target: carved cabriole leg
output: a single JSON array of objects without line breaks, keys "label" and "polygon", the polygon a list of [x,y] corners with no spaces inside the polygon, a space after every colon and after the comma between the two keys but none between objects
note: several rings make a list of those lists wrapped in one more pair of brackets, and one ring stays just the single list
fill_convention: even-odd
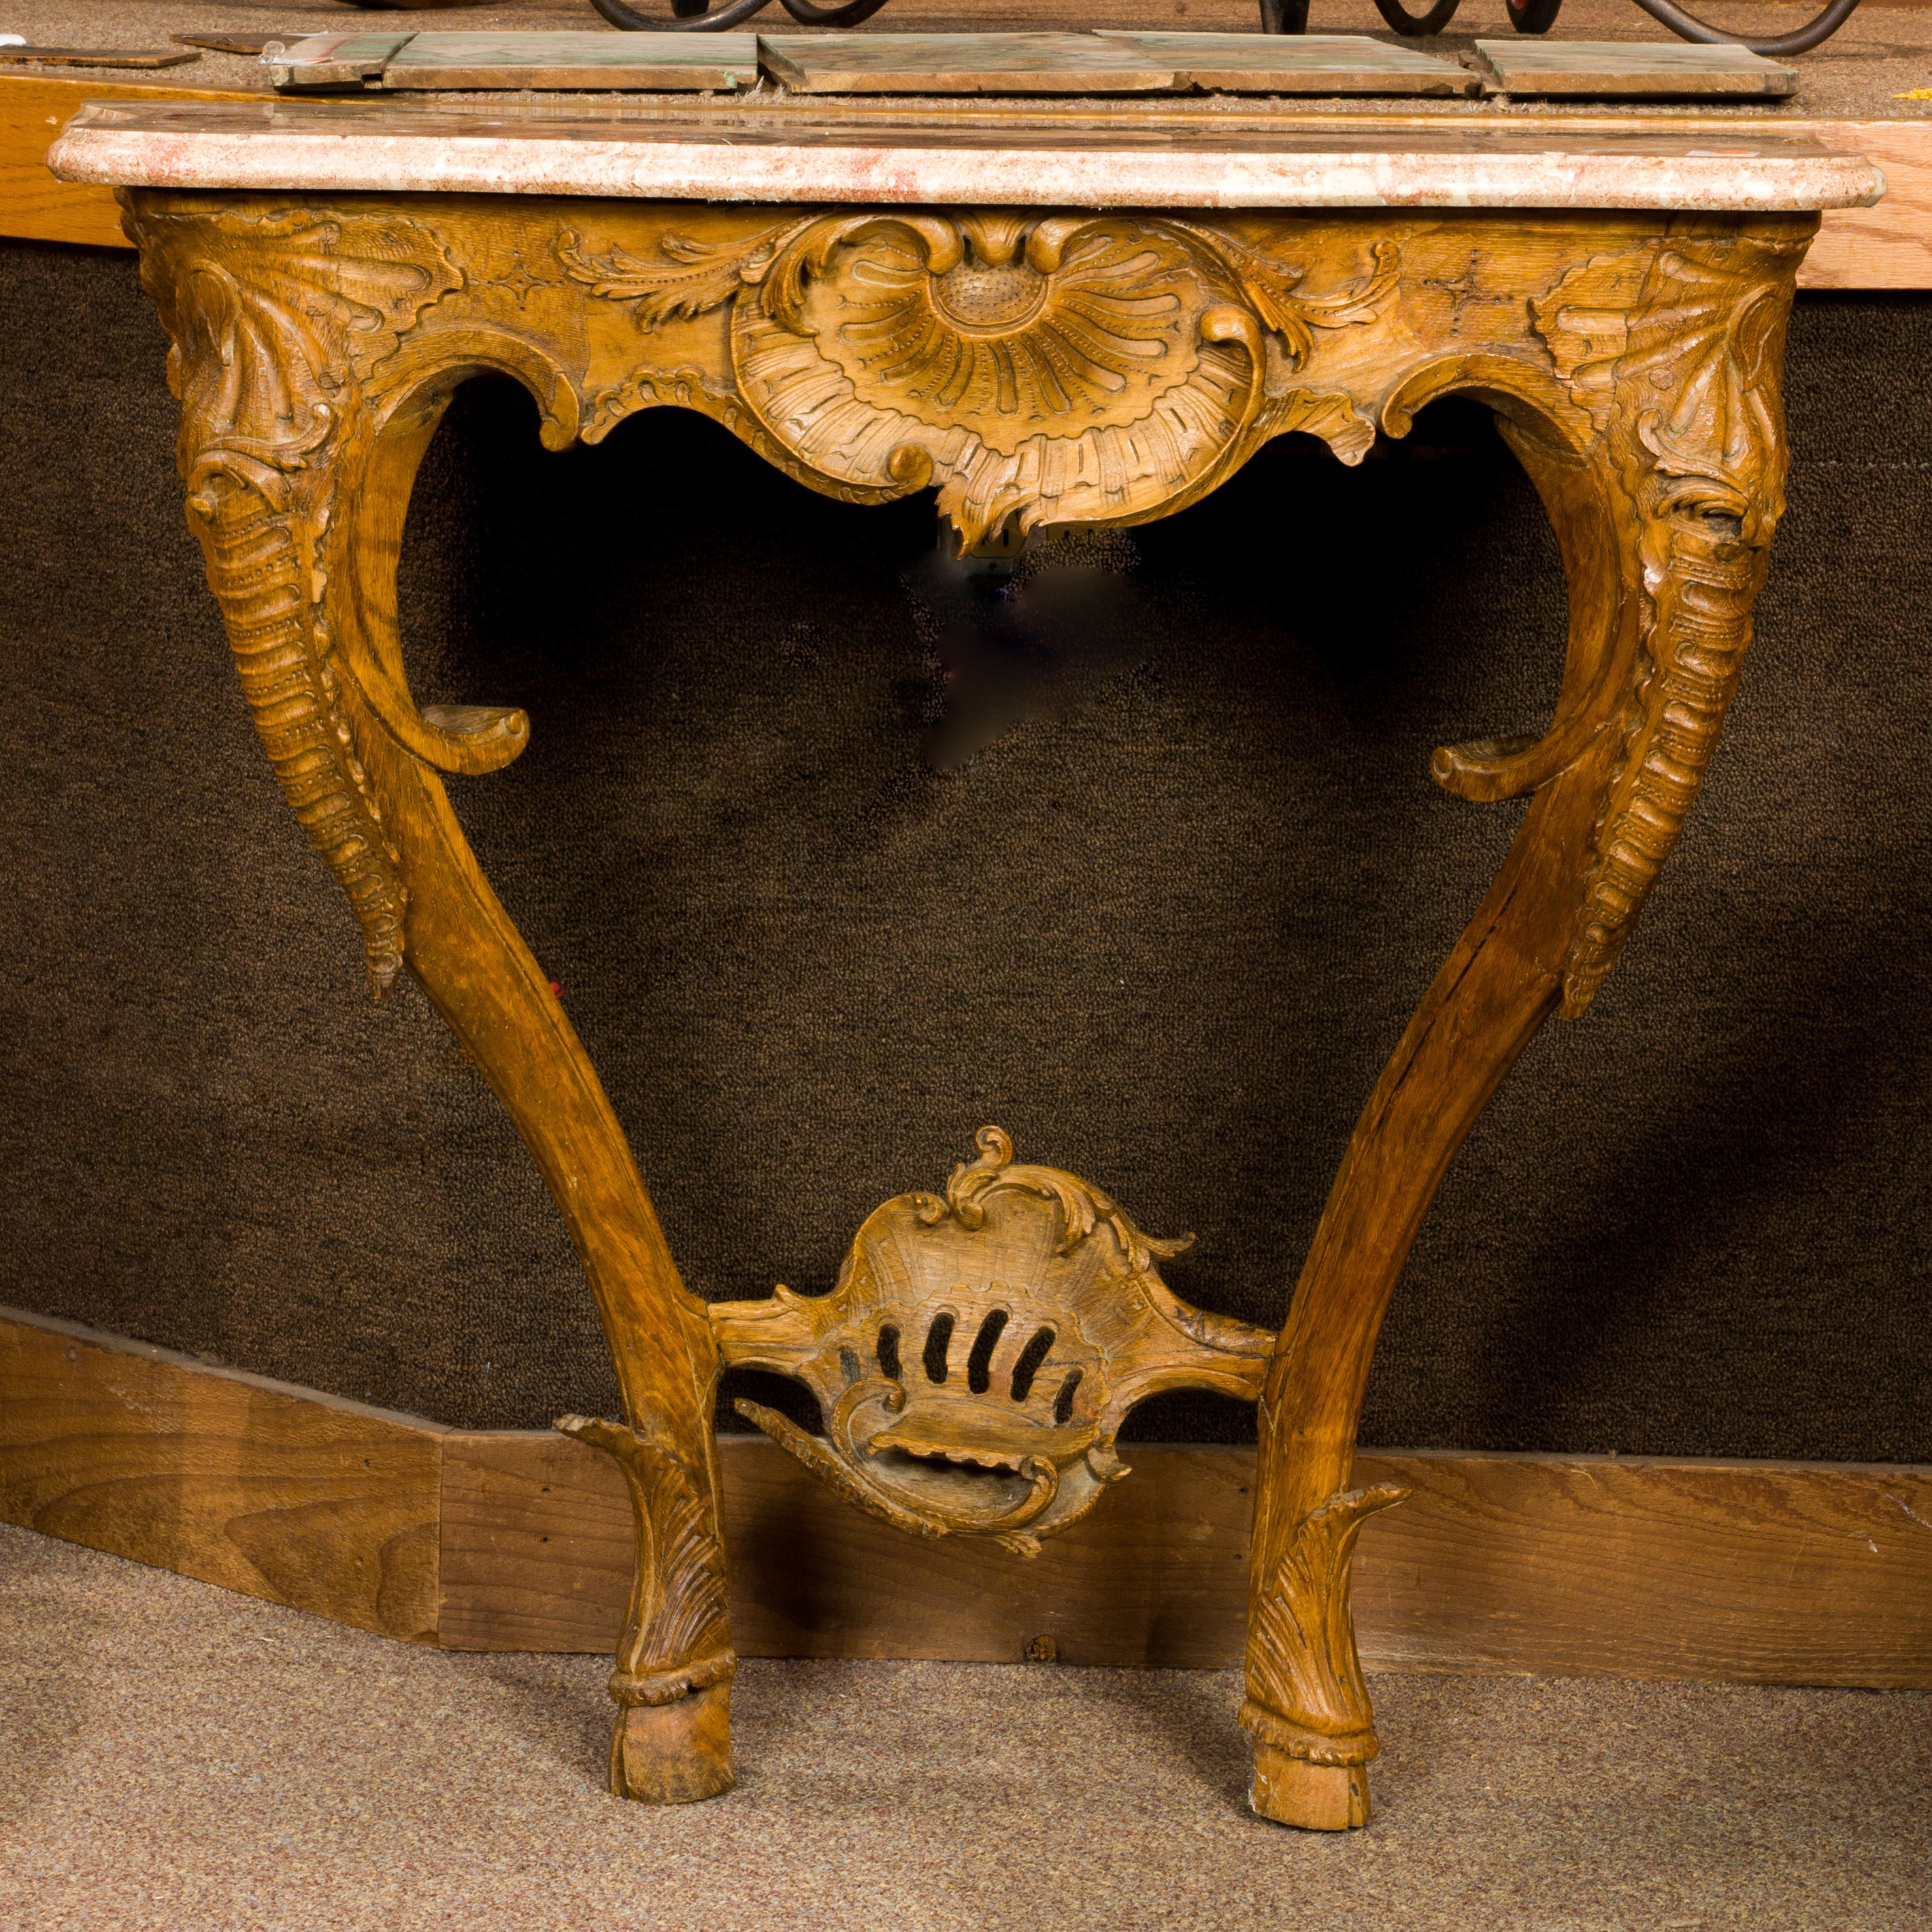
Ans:
[{"label": "carved cabriole leg", "polygon": [[527,742],[519,711],[414,706],[396,647],[394,568],[411,482],[449,388],[472,368],[506,369],[537,394],[552,448],[663,400],[701,408],[813,488],[872,502],[928,485],[968,541],[1001,526],[1142,521],[1204,495],[1270,435],[1310,430],[1352,460],[1431,395],[1460,388],[1491,400],[1544,499],[1562,548],[1572,605],[1570,650],[1555,717],[1542,739],[1445,747],[1435,775],[1468,800],[1530,799],[1504,868],[1404,1036],[1352,1140],[1267,1374],[1252,1568],[1246,1726],[1256,1735],[1256,1804],[1269,1816],[1329,1828],[1364,1822],[1374,1735],[1348,1606],[1350,1558],[1361,1522],[1400,1492],[1348,1488],[1364,1387],[1388,1295],[1449,1160],[1519,1054],[1552,1010],[1580,1014],[1615,960],[1693,799],[1733,689],[1781,496],[1779,353],[1796,271],[1816,218],[1268,218],[560,207],[518,199],[349,198],[325,208],[140,193],[129,225],[170,333],[189,504],[257,724],[287,797],[354,904],[379,994],[406,963],[486,1071],[561,1203],[603,1313],[629,1422],[562,1424],[616,1457],[634,1498],[639,1565],[611,1690],[622,1708],[612,1780],[622,1793],[672,1802],[728,1786],[729,1649],[710,1412],[718,1360],[702,1310],[682,1286],[620,1129],[580,1044],[466,848],[437,775],[495,771]]},{"label": "carved cabriole leg", "polygon": [[518,1126],[563,1211],[599,1305],[622,1387],[629,1425],[571,1424],[618,1456],[638,1502],[638,1575],[610,1688],[620,1708],[611,1774],[620,1795],[670,1802],[712,1796],[733,1783],[728,1726],[729,1648],[712,1412],[718,1366],[702,1305],[683,1288],[614,1113],[563,1011],[476,863],[437,774],[499,770],[528,742],[524,714],[496,708],[417,711],[404,679],[394,619],[395,562],[412,481],[452,386],[478,362],[474,334],[397,348],[426,308],[464,284],[445,240],[419,222],[379,212],[352,220],[240,197],[206,201],[135,195],[127,222],[170,336],[170,381],[182,405],[178,453],[189,507],[256,723],[287,797],[355,905],[379,995],[406,964],[476,1059]]},{"label": "carved cabriole leg", "polygon": [[[1401,1499],[1395,1485],[1350,1490],[1356,1431],[1374,1345],[1394,1283],[1450,1159],[1516,1059],[1552,1010],[1580,1016],[1618,953],[1692,802],[1735,688],[1781,500],[1784,457],[1780,394],[1783,330],[1813,218],[1678,224],[1644,249],[1583,262],[1531,309],[1574,405],[1542,423],[1520,410],[1505,363],[1397,399],[1392,428],[1425,395],[1453,386],[1487,390],[1551,515],[1563,553],[1571,602],[1571,645],[1555,720],[1541,741],[1445,747],[1435,760],[1438,779],[1472,800],[1532,795],[1500,874],[1411,1022],[1355,1130],[1303,1271],[1261,1401],[1262,1468],[1252,1551],[1246,1726],[1255,1736],[1254,1806],[1266,1816],[1312,1828],[1340,1829],[1367,1822],[1366,1766],[1377,1748],[1348,1609],[1349,1568],[1355,1533],[1369,1514]],[[1580,447],[1574,432],[1580,410],[1594,428]]]}]

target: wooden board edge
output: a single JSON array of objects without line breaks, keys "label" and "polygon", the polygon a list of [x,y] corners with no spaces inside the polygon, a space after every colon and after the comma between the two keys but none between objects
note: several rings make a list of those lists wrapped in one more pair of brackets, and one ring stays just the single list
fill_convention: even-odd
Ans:
[{"label": "wooden board edge", "polygon": [[[606,1650],[628,1584],[631,1527],[622,1481],[604,1458],[549,1431],[463,1431],[17,1310],[0,1308],[0,1519],[386,1634],[457,1649]],[[1403,1672],[1598,1676],[1932,1689],[1932,1468],[1916,1466],[1436,1451],[1363,1451],[1358,1480],[1402,1480],[1415,1494],[1365,1530],[1358,1564],[1355,1610],[1366,1664]],[[974,1544],[909,1540],[846,1508],[761,1436],[722,1438],[736,1631],[746,1655],[1016,1659],[1033,1636],[1053,1635],[1066,1663],[1224,1668],[1240,1658],[1254,1450],[1242,1445],[1131,1444],[1136,1479],[1093,1518],[1026,1564]]]},{"label": "wooden board edge", "polygon": [[0,1307],[0,1520],[402,1640],[434,1643],[440,1592],[440,1519],[445,1429],[431,1421],[233,1369],[31,1312]]},{"label": "wooden board edge", "polygon": [[[1365,1529],[1356,1567],[1355,1618],[1369,1668],[1432,1673],[1531,1674],[1932,1689],[1932,1468],[1645,1457],[1364,1451],[1356,1480],[1400,1480],[1414,1495]],[[1136,1476],[1094,1516],[1026,1564],[959,1540],[914,1544],[844,1507],[759,1437],[721,1438],[734,1641],[745,1655],[1016,1660],[1033,1636],[1052,1636],[1063,1662],[1114,1666],[1229,1667],[1241,1659],[1254,1450],[1235,1445],[1132,1444],[1124,1450]],[[630,1522],[622,1484],[604,1458],[562,1438],[506,1432],[451,1436],[445,1467],[441,1638],[449,1648],[608,1651],[621,1617],[629,1576]]]},{"label": "wooden board edge", "polygon": [[[411,1436],[446,1436],[456,1432],[430,1418],[266,1376],[75,1322],[0,1304],[0,1331],[13,1326],[67,1337],[88,1346],[168,1366],[187,1374],[234,1383],[324,1409],[364,1418],[374,1425],[392,1428]],[[520,1436],[541,1436],[545,1432],[504,1432]]]},{"label": "wooden board edge", "polygon": [[0,238],[125,248],[132,247],[121,231],[119,210],[111,188],[58,181],[44,166],[45,153],[68,119],[88,100],[110,99],[220,101],[260,99],[262,95],[235,90],[200,89],[175,86],[40,77],[24,74],[0,74]]}]

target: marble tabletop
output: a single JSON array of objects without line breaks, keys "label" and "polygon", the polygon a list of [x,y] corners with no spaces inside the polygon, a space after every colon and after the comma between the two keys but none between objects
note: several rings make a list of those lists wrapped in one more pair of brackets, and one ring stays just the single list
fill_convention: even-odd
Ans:
[{"label": "marble tabletop", "polygon": [[1238,126],[1178,125],[1110,105],[1106,116],[1055,122],[908,111],[902,118],[777,116],[686,102],[676,112],[629,113],[533,102],[519,106],[267,100],[259,102],[90,102],[50,150],[48,165],[63,180],[172,189],[520,194],[772,202],[1006,205],[1151,208],[1409,207],[1803,211],[1870,205],[1883,194],[1883,176],[1865,159],[1803,139],[1430,124],[1382,128],[1287,115],[1251,117]]}]

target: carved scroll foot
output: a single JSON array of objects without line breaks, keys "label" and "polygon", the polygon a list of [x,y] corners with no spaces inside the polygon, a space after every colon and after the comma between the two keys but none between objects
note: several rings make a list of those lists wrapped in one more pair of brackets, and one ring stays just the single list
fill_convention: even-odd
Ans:
[{"label": "carved scroll foot", "polygon": [[1274,1822],[1309,1830],[1341,1831],[1364,1826],[1370,1818],[1370,1803],[1366,1766],[1315,1764],[1256,1741],[1250,1801],[1256,1814]]},{"label": "carved scroll foot", "polygon": [[730,1683],[726,1681],[668,1704],[622,1707],[611,1742],[610,1784],[613,1796],[652,1804],[669,1804],[700,1802],[728,1792],[736,1783],[730,1733]]}]

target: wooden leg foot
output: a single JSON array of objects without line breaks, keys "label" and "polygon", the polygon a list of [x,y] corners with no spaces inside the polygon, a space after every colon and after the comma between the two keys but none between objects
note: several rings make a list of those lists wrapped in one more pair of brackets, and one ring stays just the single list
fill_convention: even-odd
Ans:
[{"label": "wooden leg foot", "polygon": [[668,1704],[621,1708],[610,1751],[610,1787],[614,1795],[650,1804],[680,1804],[708,1799],[729,1791],[735,1784],[729,1725],[729,1682],[710,1687]]},{"label": "wooden leg foot", "polygon": [[1288,1755],[1257,1740],[1254,1752],[1254,1774],[1250,1796],[1252,1808],[1258,1815],[1280,1823],[1310,1830],[1340,1831],[1364,1826],[1371,1816],[1366,1766],[1340,1766],[1317,1764]]}]

